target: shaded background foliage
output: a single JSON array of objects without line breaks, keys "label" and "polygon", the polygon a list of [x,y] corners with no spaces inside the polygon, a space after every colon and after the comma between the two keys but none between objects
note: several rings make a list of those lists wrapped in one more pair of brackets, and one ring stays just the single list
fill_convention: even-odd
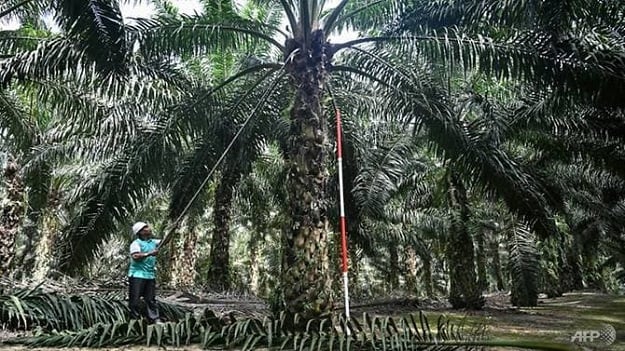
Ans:
[{"label": "shaded background foliage", "polygon": [[[3,276],[53,278],[66,274],[116,284],[123,283],[130,223],[147,218],[159,234],[174,233],[160,260],[159,279],[164,286],[255,294],[276,307],[316,315],[332,311],[332,297],[339,292],[337,163],[333,158],[336,108],[343,115],[345,208],[348,220],[352,293],[359,298],[391,294],[448,298],[453,307],[482,308],[484,294],[509,291],[513,305],[534,306],[540,293],[555,296],[584,287],[622,294],[625,262],[623,155],[625,71],[624,13],[617,1],[388,1],[384,2],[342,1],[323,11],[320,2],[202,1],[203,10],[191,16],[182,14],[169,1],[154,2],[155,14],[150,18],[127,20],[117,1],[54,1],[51,14],[60,28],[53,32],[42,23],[43,1],[5,1],[0,7],[0,19],[18,19],[23,26],[15,30],[0,29],[0,160],[2,164],[0,242]],[[319,274],[320,289],[293,284]],[[353,30],[357,39],[326,38]],[[205,325],[183,318],[177,328]],[[300,289],[311,295],[300,301],[292,301]],[[320,260],[304,260],[321,251]]]}]

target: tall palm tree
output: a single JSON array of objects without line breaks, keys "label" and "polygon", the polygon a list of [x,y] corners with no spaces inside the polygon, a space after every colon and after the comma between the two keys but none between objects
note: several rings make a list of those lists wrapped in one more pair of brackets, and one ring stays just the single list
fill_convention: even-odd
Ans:
[{"label": "tall palm tree", "polygon": [[[0,130],[8,136],[4,148],[12,155],[11,166],[21,170],[13,175],[15,181],[23,182],[23,187],[14,187],[25,192],[21,195],[24,211],[15,212],[21,216],[17,223],[22,223],[22,231],[25,237],[20,241],[24,243],[16,252],[16,257],[12,260],[14,267],[22,267],[15,273],[27,275],[33,267],[35,256],[34,249],[39,238],[38,226],[48,199],[48,188],[51,180],[50,163],[44,160],[38,162],[34,161],[32,149],[41,145],[47,138],[50,126],[46,121],[48,117],[46,111],[40,110],[40,106],[35,107],[31,96],[30,109],[23,103],[25,91],[8,91],[0,93]],[[13,194],[14,199],[20,195]]]},{"label": "tall palm tree", "polygon": [[[289,110],[290,130],[285,155],[289,171],[289,176],[286,184],[290,198],[291,229],[285,235],[285,260],[283,278],[285,299],[288,310],[292,312],[302,312],[310,317],[331,310],[332,300],[329,277],[328,240],[329,227],[326,198],[328,175],[328,122],[323,110],[323,96],[331,72],[332,62],[338,51],[351,47],[352,43],[333,45],[328,40],[328,35],[342,26],[351,24],[350,20],[372,15],[361,11],[370,9],[372,5],[357,1],[343,1],[330,11],[324,9],[324,2],[303,0],[295,2],[258,2],[270,9],[279,9],[288,22],[287,32],[258,21],[200,19],[192,21],[161,20],[140,22],[136,27],[137,37],[146,56],[157,55],[161,53],[185,55],[226,45],[252,45],[259,42],[265,42],[279,55],[275,63],[261,63],[254,66],[256,71],[267,70],[274,71],[267,79],[287,81],[293,96]],[[264,32],[279,32],[285,38],[282,43]],[[341,14],[346,14],[344,21],[339,20]],[[354,6],[346,13],[348,3]],[[389,18],[386,11],[381,15]],[[366,77],[365,72],[356,71]],[[373,16],[374,21],[382,18]]]},{"label": "tall palm tree", "polygon": [[[0,233],[0,252],[2,252],[2,274],[7,273],[14,262],[15,246],[18,228],[23,222],[24,213],[28,212],[36,224],[37,220],[36,215],[39,211],[25,211],[28,206],[25,196],[24,175],[21,170],[25,161],[23,155],[28,153],[31,146],[36,143],[39,136],[39,131],[31,116],[27,113],[17,92],[8,90],[3,86],[0,90],[0,132],[3,136],[4,141],[1,146],[4,151],[9,153],[9,157],[3,172],[7,188],[7,202],[2,207],[2,221]],[[41,9],[41,4],[27,2],[7,1],[0,5],[0,21],[14,20],[18,21],[36,17]],[[0,31],[0,62],[29,46],[28,33],[22,30],[7,30],[3,28]],[[35,236],[32,230],[29,230],[29,239]],[[32,206],[39,201],[32,201]],[[30,193],[35,196],[35,191]]]},{"label": "tall palm tree", "polygon": [[[2,33],[2,58],[0,62],[0,74],[3,84],[2,89],[16,87],[26,90],[23,94],[36,97],[37,108],[45,111],[50,134],[46,136],[37,135],[36,142],[25,146],[22,151],[34,165],[28,167],[34,170],[25,179],[33,178],[33,182],[46,183],[41,177],[47,174],[51,161],[62,159],[67,162],[67,155],[86,155],[97,138],[108,135],[108,140],[92,149],[97,151],[90,155],[115,155],[119,150],[118,146],[127,142],[137,126],[136,121],[121,120],[123,116],[147,115],[145,111],[153,112],[163,106],[158,104],[172,105],[174,92],[164,88],[163,82],[176,80],[172,66],[165,63],[146,62],[131,54],[131,46],[125,40],[125,29],[117,1],[56,1],[52,3],[39,1],[11,1],[0,4],[0,17],[18,18],[28,23],[35,21],[51,6],[56,20],[61,27],[61,32],[54,35],[40,31],[18,31]],[[46,195],[45,190],[31,185],[33,192],[29,198],[33,207],[36,202],[45,203]],[[127,80],[129,71],[144,79]],[[36,223],[38,210],[33,208],[31,220]],[[154,81],[161,78],[160,87],[156,89]],[[69,124],[65,122],[69,115],[75,123]],[[130,133],[117,133],[121,128]],[[64,252],[64,257],[75,257]],[[139,107],[139,101],[146,103]],[[101,210],[101,204],[94,207]],[[185,89],[189,86],[185,80]],[[153,99],[156,94],[160,99]],[[82,226],[80,233],[85,233]],[[70,139],[70,145],[65,144]]]}]

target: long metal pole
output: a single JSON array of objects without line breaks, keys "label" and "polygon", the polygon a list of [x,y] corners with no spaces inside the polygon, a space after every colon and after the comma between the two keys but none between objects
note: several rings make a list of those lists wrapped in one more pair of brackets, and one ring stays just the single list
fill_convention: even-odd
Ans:
[{"label": "long metal pole", "polygon": [[336,108],[337,157],[339,184],[340,212],[340,227],[341,241],[342,263],[343,286],[344,294],[345,315],[348,320],[350,317],[348,280],[348,257],[347,248],[346,225],[346,221],[344,207],[343,175],[342,162],[342,130],[340,109]]}]

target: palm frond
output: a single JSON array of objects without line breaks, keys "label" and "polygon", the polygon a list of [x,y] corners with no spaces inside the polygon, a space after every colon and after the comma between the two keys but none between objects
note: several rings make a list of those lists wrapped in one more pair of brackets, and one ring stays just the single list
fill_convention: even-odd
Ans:
[{"label": "palm frond", "polygon": [[75,332],[59,332],[12,340],[10,343],[21,343],[31,346],[51,346],[56,347],[79,346],[101,347],[111,345],[136,344],[181,346],[199,342],[206,348],[223,347],[250,350],[262,347],[277,348],[283,350],[326,349],[350,350],[355,348],[366,350],[392,350],[397,348],[451,350],[461,347],[467,349],[476,349],[485,346],[519,346],[534,347],[540,350],[567,350],[565,345],[535,342],[496,340],[485,340],[483,329],[454,324],[442,316],[433,322],[423,313],[396,318],[372,316],[365,314],[361,317],[348,320],[339,317],[306,321],[296,316],[287,316],[283,313],[277,318],[258,319],[254,318],[239,319],[227,325],[215,317],[213,313],[209,313],[209,318],[198,319],[188,315],[182,321],[147,326],[139,322],[104,324],[98,324],[90,328]]},{"label": "palm frond", "polygon": [[471,0],[467,1],[414,1],[397,22],[397,29],[413,28],[419,25],[425,25],[430,28],[437,28],[459,26],[473,30],[491,30],[495,27],[520,28],[539,28],[553,32],[554,34],[561,33],[574,26],[577,21],[589,23],[601,22],[606,23],[619,18],[618,6],[615,2],[593,1],[569,1],[565,3],[554,1],[548,1],[537,3],[530,1],[520,1]]},{"label": "palm frond", "polygon": [[[36,49],[29,51],[20,52],[7,59],[0,62],[0,81],[6,85],[14,79],[23,80],[38,78],[55,77],[69,79],[77,79],[83,77],[89,73],[94,71],[95,67],[87,58],[83,53],[76,49],[75,44],[72,39],[64,37],[59,37],[40,42]],[[81,72],[76,70],[77,66],[81,68]]]},{"label": "palm frond", "polygon": [[380,144],[377,149],[367,155],[366,158],[371,158],[360,160],[363,164],[354,182],[352,193],[356,202],[365,215],[380,218],[384,218],[384,207],[394,192],[398,191],[398,186],[402,179],[407,177],[419,169],[419,162],[415,155],[410,143],[410,139],[402,139],[400,136],[395,142],[391,141],[388,145]]},{"label": "palm frond", "polygon": [[16,149],[26,152],[33,143],[38,134],[35,126],[24,109],[23,105],[16,96],[5,90],[0,90],[0,134],[6,135],[10,142],[14,144]]},{"label": "palm frond", "polygon": [[392,23],[403,13],[407,10],[407,6],[411,2],[401,1],[359,1],[347,1],[339,3],[325,18],[324,30],[329,33],[334,30],[340,31],[351,30],[364,32],[370,34],[378,31]]},{"label": "palm frond", "polygon": [[65,30],[74,38],[81,38],[74,43],[81,47],[80,51],[84,51],[87,57],[97,64],[99,70],[107,72],[125,72],[129,51],[129,46],[126,40],[126,31],[118,2],[103,0],[57,0],[54,5],[57,15],[57,20]]},{"label": "palm frond", "polygon": [[537,282],[539,267],[539,255],[531,232],[522,226],[512,228],[509,234],[509,242],[508,249],[510,253],[509,259],[510,271],[512,282],[512,303],[516,306],[537,306],[538,292]]},{"label": "palm frond", "polygon": [[529,1],[503,1],[481,0],[470,0],[468,1],[416,1],[411,4],[410,8],[405,11],[393,30],[398,31],[425,25],[430,28],[438,28],[458,26],[473,29],[487,29],[496,26],[526,26],[537,18],[537,13],[533,3]]},{"label": "palm frond", "polygon": [[30,0],[7,0],[0,4],[0,20],[30,18],[35,17],[41,13],[46,8],[46,4],[42,1]]},{"label": "palm frond", "polygon": [[[76,191],[80,200],[78,209],[69,227],[64,230],[64,240],[60,240],[55,243],[59,268],[65,271],[74,273],[82,268],[87,259],[93,254],[97,247],[113,230],[116,224],[126,222],[131,210],[145,197],[148,190],[147,185],[152,182],[158,182],[162,177],[163,170],[174,169],[166,163],[174,162],[177,148],[178,150],[184,142],[177,139],[174,132],[178,119],[168,116],[163,119],[143,128],[132,143],[128,145],[120,156],[108,162],[102,170],[83,183]],[[157,163],[161,168],[153,168]]]},{"label": "palm frond", "polygon": [[[555,89],[563,95],[570,94],[599,106],[622,106],[617,98],[625,88],[625,80],[622,64],[625,51],[625,43],[620,35],[608,28],[583,28],[572,34],[567,42],[558,44],[555,48],[550,35],[535,30],[518,31],[501,38],[494,38],[481,35],[473,36],[457,28],[445,28],[437,31],[426,29],[416,31],[416,35],[371,37],[359,39],[337,45],[334,50],[375,42],[399,42],[408,53],[410,47],[417,49],[433,62],[442,62],[451,71],[457,70],[464,71],[476,70],[501,79],[520,79],[532,84],[539,89]],[[571,51],[570,47],[577,48]]]},{"label": "palm frond", "polygon": [[[113,296],[109,297],[101,295],[95,296],[86,294],[74,295],[68,295],[44,291],[41,287],[37,287],[3,290],[0,296],[0,318],[5,328],[24,330],[31,330],[37,328],[44,332],[49,332],[55,330],[76,330],[88,328],[101,324],[128,321],[129,311],[125,299]],[[190,311],[181,307],[159,302],[159,307],[167,320],[180,320]]]},{"label": "palm frond", "polygon": [[[251,164],[262,150],[263,143],[269,138],[273,131],[270,127],[279,115],[275,109],[280,105],[285,105],[284,101],[280,102],[281,94],[274,95],[279,89],[275,88],[283,84],[282,75],[273,76],[277,72],[270,70],[254,80],[250,77],[245,78],[250,81],[241,84],[240,88],[231,87],[231,97],[227,98],[217,110],[210,113],[214,116],[209,123],[200,139],[194,142],[194,148],[188,157],[184,160],[174,184],[169,212],[170,219],[175,219],[182,213],[202,184],[206,182],[206,178],[222,159],[232,146],[233,150],[227,157],[227,163],[241,170],[249,170]],[[274,108],[270,107],[259,111],[258,107],[268,101],[272,101]],[[232,142],[235,137],[240,139]]]},{"label": "palm frond", "polygon": [[464,121],[462,111],[453,111],[453,96],[435,87],[433,82],[414,69],[408,69],[413,65],[391,55],[393,48],[371,49],[365,53],[358,49],[349,59],[352,64],[357,64],[376,77],[380,77],[391,85],[403,91],[402,95],[397,95],[396,90],[381,86],[389,95],[385,97],[397,105],[399,100],[404,102],[396,109],[395,114],[412,117],[414,125],[425,127],[425,133],[433,145],[442,152],[445,158],[461,164],[467,177],[496,191],[513,210],[531,221],[533,228],[543,235],[549,235],[557,232],[551,216],[551,209],[545,195],[546,191],[520,161],[508,153],[491,140],[492,134],[483,132],[489,128],[483,128],[479,122],[468,123]]},{"label": "palm frond", "polygon": [[247,48],[250,53],[255,43],[266,42],[283,52],[283,45],[261,30],[266,29],[272,31],[263,23],[258,23],[241,19],[232,22],[216,23],[200,18],[186,18],[181,21],[170,19],[139,20],[129,28],[132,40],[140,42],[140,50],[145,57],[158,57],[165,53],[170,56],[175,54],[185,57],[208,53],[214,50],[225,50],[229,48]]}]

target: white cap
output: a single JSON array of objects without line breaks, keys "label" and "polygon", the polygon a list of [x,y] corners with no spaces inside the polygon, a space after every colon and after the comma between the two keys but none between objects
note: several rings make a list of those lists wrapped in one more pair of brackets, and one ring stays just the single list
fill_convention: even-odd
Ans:
[{"label": "white cap", "polygon": [[144,228],[149,225],[147,223],[140,221],[133,224],[132,229],[133,234],[136,235]]}]

